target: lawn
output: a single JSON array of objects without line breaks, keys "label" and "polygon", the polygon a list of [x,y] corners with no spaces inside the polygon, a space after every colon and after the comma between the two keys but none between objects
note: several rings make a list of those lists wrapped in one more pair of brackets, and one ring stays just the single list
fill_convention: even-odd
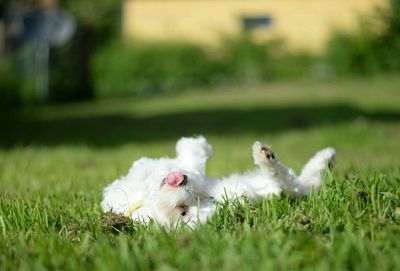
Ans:
[{"label": "lawn", "polygon": [[[161,97],[98,101],[74,104],[48,106],[2,113],[0,139],[0,270],[42,270],[46,269],[69,270],[182,270],[400,270],[400,76],[382,76],[377,78],[340,80],[329,82],[305,81],[269,84],[249,87],[229,87],[205,91],[198,90]],[[203,134],[213,146],[215,154],[208,164],[207,174],[217,178],[236,171],[241,172],[253,168],[250,152],[252,141],[259,140],[269,143],[282,161],[297,171],[316,150],[328,146],[334,146],[338,152],[336,169],[327,177],[321,191],[303,199],[286,198],[265,200],[256,205],[227,202],[219,207],[217,213],[209,223],[191,231],[183,228],[169,233],[153,224],[146,226],[103,215],[99,206],[102,188],[116,178],[127,173],[132,162],[142,156],[156,157],[174,154],[174,144],[179,137]]]}]

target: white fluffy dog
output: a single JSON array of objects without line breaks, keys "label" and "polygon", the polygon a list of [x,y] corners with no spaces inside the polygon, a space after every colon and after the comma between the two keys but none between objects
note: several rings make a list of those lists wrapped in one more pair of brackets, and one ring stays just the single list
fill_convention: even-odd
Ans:
[{"label": "white fluffy dog", "polygon": [[308,195],[312,188],[318,189],[323,181],[328,166],[332,165],[335,153],[334,148],[327,148],[320,151],[305,165],[299,176],[280,162],[270,147],[257,141],[252,146],[254,163],[260,168],[243,174],[235,174],[220,180],[212,179],[205,175],[206,162],[212,154],[212,149],[203,136],[195,138],[181,138],[176,145],[177,157],[156,159],[142,158],[134,162],[127,176],[122,177],[106,187],[103,194],[102,209],[106,212],[110,211],[128,216],[134,220],[146,223],[152,219],[167,227],[183,222],[192,227],[198,223],[204,223],[214,214],[216,207],[215,202],[222,202],[226,200],[240,200],[244,196],[253,202],[275,195],[279,196],[282,192],[297,196]]}]

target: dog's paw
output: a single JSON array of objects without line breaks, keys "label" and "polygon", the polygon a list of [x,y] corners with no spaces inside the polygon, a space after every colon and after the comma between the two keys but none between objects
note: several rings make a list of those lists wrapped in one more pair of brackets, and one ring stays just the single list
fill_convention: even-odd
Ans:
[{"label": "dog's paw", "polygon": [[323,160],[326,165],[332,170],[334,166],[336,153],[335,149],[331,147],[328,147],[318,152],[317,155],[321,160]]},{"label": "dog's paw", "polygon": [[276,155],[275,154],[269,146],[265,144],[258,141],[257,141],[252,145],[254,163],[257,165],[264,164],[271,164],[275,163],[276,159]]}]

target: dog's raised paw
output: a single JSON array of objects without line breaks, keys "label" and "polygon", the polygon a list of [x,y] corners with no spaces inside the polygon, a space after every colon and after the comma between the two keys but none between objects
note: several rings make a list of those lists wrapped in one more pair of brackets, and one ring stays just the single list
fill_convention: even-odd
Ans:
[{"label": "dog's raised paw", "polygon": [[276,156],[274,152],[272,151],[271,147],[261,142],[257,141],[252,145],[254,164],[259,165],[262,163],[274,163],[276,160]]}]

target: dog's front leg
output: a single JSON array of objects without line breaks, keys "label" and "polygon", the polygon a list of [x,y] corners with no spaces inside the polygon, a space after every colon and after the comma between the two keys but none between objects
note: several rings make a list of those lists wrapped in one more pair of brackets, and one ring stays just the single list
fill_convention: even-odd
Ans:
[{"label": "dog's front leg", "polygon": [[261,170],[268,180],[273,180],[280,184],[283,191],[287,193],[292,194],[299,196],[306,194],[306,192],[302,184],[292,169],[288,168],[279,161],[276,155],[269,146],[257,141],[252,145],[254,163],[259,166]]}]

